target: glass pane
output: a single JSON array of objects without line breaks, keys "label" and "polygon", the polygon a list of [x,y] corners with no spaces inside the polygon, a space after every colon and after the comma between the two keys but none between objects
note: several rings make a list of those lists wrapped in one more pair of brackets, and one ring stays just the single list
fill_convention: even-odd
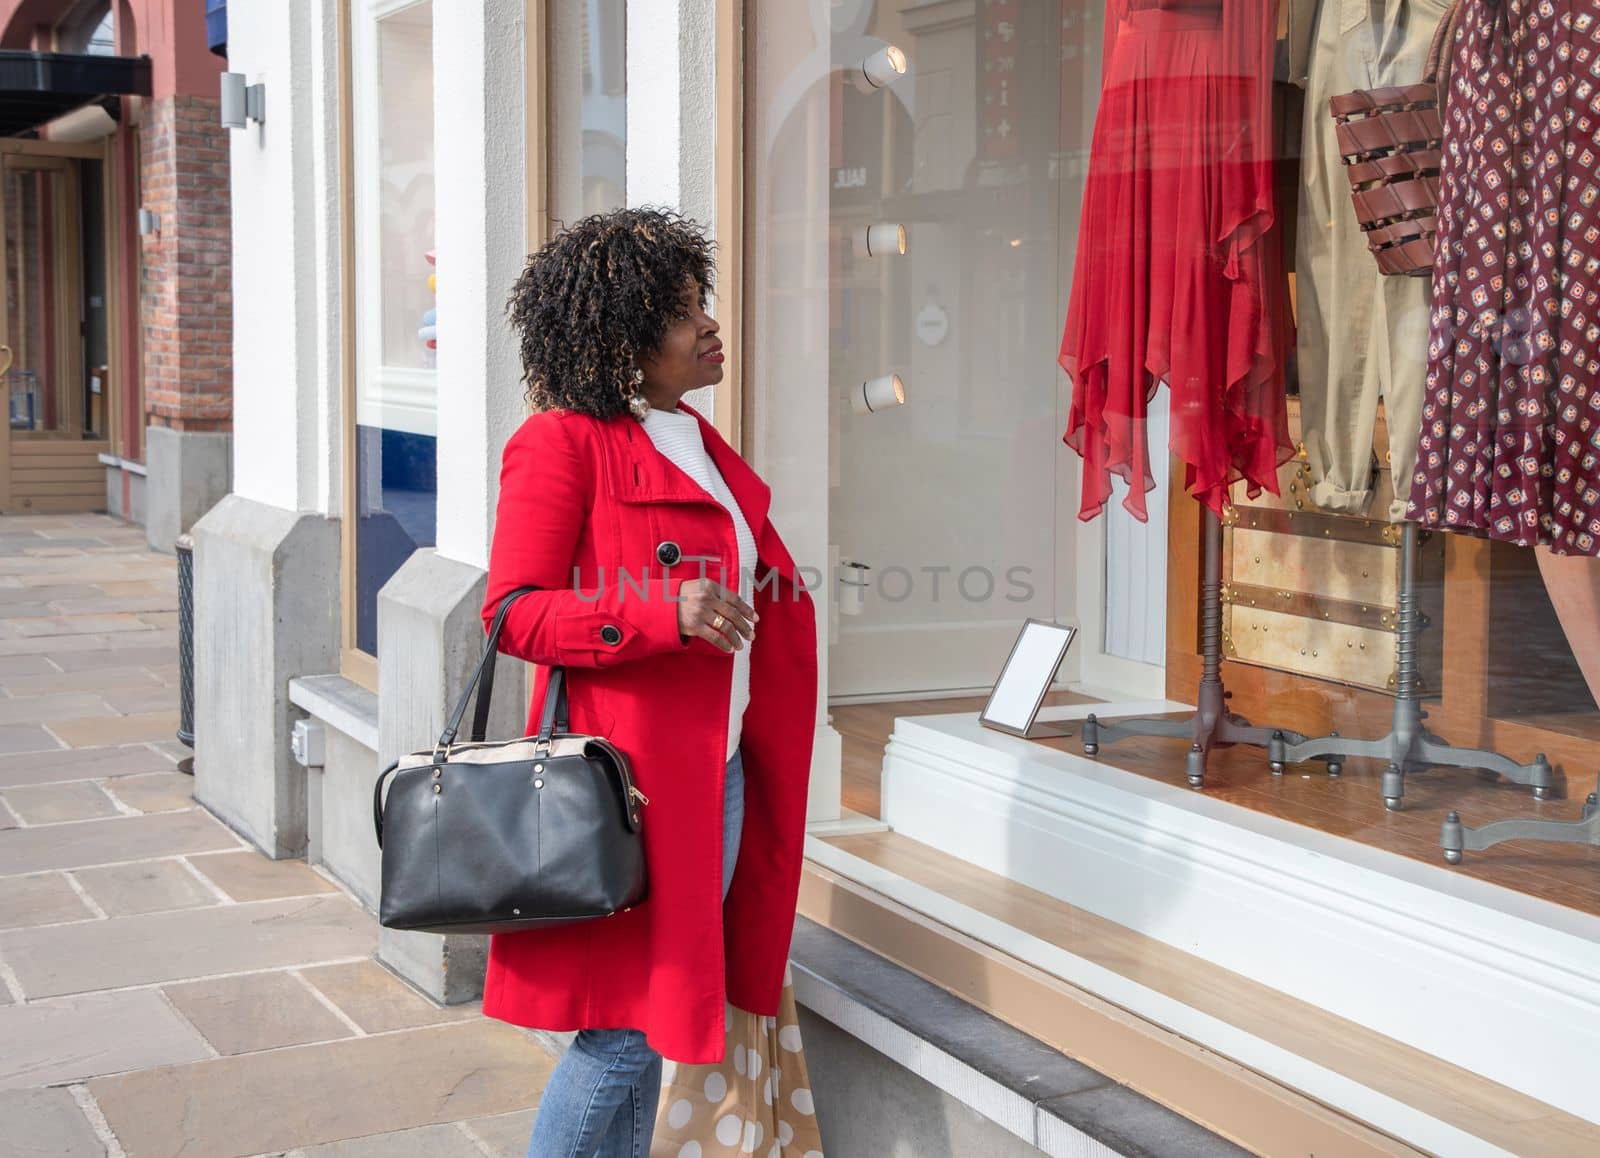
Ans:
[{"label": "glass pane", "polygon": [[552,218],[559,223],[571,223],[586,215],[617,209],[626,204],[627,93],[626,88],[626,0],[586,0],[549,7],[551,87],[550,100],[549,144],[552,166]]},{"label": "glass pane", "polygon": [[[1318,1047],[1325,1014],[1343,1018],[1593,1122],[1595,1101],[1560,1050],[1578,1048],[1560,997],[1544,1008],[1469,980],[1447,998],[1432,960],[1446,926],[1466,945],[1500,945],[1503,918],[1590,937],[1600,894],[1600,155],[1594,125],[1600,26],[1593,5],[1525,0],[985,0],[834,0],[750,8],[747,286],[756,462],[773,481],[774,517],[809,556],[856,566],[826,575],[828,708],[842,745],[842,804],[892,823],[870,840],[817,838],[934,889],[971,881],[946,856],[988,871],[983,898],[1026,907],[1019,884],[1145,935],[1313,1007]],[[974,741],[978,703],[939,692],[987,691],[1026,616],[1081,626],[1070,739]],[[1320,912],[1293,868],[1310,858],[1340,882]],[[1076,913],[1025,918],[1068,948],[1081,936]],[[1142,985],[1158,973],[1135,951],[1111,966]],[[1473,1033],[1449,1033],[1450,1007],[1477,998]],[[1402,895],[1440,923],[1390,921]],[[1502,1045],[1526,1030],[1531,1047],[1508,1057]],[[1372,975],[1392,985],[1327,984]]]},{"label": "glass pane", "polygon": [[5,168],[7,332],[12,357],[8,373],[10,429],[15,433],[45,433],[67,429],[71,419],[68,391],[77,384],[70,380],[72,351],[65,342],[72,320],[63,315],[61,247],[66,244],[61,216],[65,203],[62,171],[9,165]]},{"label": "glass pane", "polygon": [[432,0],[424,1],[377,21],[377,87],[379,179],[379,244],[381,253],[382,359],[386,366],[432,368],[432,348],[418,339],[419,321],[433,306],[431,255],[434,243],[434,138],[433,133]]},{"label": "glass pane", "polygon": [[81,186],[81,245],[83,269],[82,298],[83,337],[83,396],[84,432],[87,437],[104,438],[108,436],[110,398],[106,246],[104,223],[102,162],[94,159],[77,162]]},{"label": "glass pane", "polygon": [[[840,619],[829,657],[830,689],[838,695],[979,688],[992,681],[1023,617],[1057,617],[1072,578],[1057,571],[1056,512],[1070,479],[1060,456],[1058,348],[1070,285],[1098,86],[1101,21],[1097,5],[985,3],[960,20],[935,19],[924,4],[885,2],[762,8],[752,68],[758,175],[753,187],[755,351],[784,351],[763,364],[758,439],[780,458],[799,437],[828,448],[828,540],[843,562],[868,566],[868,594],[858,613]],[[1161,540],[1140,523],[1125,534]]]},{"label": "glass pane", "polygon": [[370,51],[359,58],[368,69],[358,76],[358,153],[368,160],[358,164],[358,239],[375,252],[358,253],[358,397],[356,443],[357,570],[356,643],[362,651],[377,654],[376,593],[415,550],[436,542],[436,465],[433,85],[431,0],[422,1],[372,20]]}]

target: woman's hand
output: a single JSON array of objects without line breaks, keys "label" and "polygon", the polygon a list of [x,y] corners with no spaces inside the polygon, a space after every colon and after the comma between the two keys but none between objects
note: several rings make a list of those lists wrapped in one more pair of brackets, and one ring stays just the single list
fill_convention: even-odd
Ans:
[{"label": "woman's hand", "polygon": [[678,623],[680,637],[697,636],[730,653],[743,648],[747,641],[753,641],[754,625],[758,618],[753,608],[735,593],[713,580],[703,577],[683,581],[678,590]]}]

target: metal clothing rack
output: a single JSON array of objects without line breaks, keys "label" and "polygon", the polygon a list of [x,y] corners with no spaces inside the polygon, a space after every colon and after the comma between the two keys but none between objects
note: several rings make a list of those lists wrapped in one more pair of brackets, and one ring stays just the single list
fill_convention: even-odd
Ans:
[{"label": "metal clothing rack", "polygon": [[1381,788],[1386,808],[1392,811],[1401,808],[1406,774],[1433,767],[1476,768],[1497,773],[1519,784],[1532,786],[1535,798],[1545,799],[1553,782],[1553,770],[1544,753],[1538,754],[1532,764],[1523,765],[1493,751],[1455,748],[1427,730],[1418,689],[1418,639],[1422,625],[1417,593],[1420,532],[1416,523],[1406,522],[1403,529],[1397,634],[1397,691],[1393,706],[1391,733],[1378,740],[1364,740],[1342,737],[1335,733],[1320,738],[1297,741],[1274,738],[1268,748],[1270,768],[1275,776],[1283,774],[1286,764],[1316,759],[1326,759],[1329,775],[1339,775],[1345,757],[1363,757],[1388,761]]},{"label": "metal clothing rack", "polygon": [[1526,818],[1505,819],[1474,828],[1463,826],[1457,811],[1450,812],[1442,827],[1440,842],[1447,861],[1452,864],[1461,864],[1463,850],[1480,851],[1500,842],[1515,840],[1527,840],[1600,846],[1600,790],[1587,796],[1580,820],[1573,822]]},{"label": "metal clothing rack", "polygon": [[1204,510],[1204,540],[1201,627],[1202,676],[1197,695],[1197,710],[1189,720],[1136,719],[1107,724],[1091,713],[1082,723],[1083,750],[1087,756],[1096,757],[1101,746],[1134,737],[1189,738],[1192,744],[1186,759],[1186,776],[1191,787],[1202,788],[1211,749],[1240,743],[1265,748],[1270,744],[1303,743],[1305,738],[1297,733],[1255,726],[1226,708],[1229,697],[1221,678],[1222,646],[1222,522],[1209,507]]}]

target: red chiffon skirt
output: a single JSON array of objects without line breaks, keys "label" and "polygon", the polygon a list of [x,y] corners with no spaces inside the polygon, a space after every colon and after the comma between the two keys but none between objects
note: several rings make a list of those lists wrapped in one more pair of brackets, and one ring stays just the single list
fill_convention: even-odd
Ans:
[{"label": "red chiffon skirt", "polygon": [[1115,473],[1129,484],[1124,507],[1140,521],[1146,520],[1145,494],[1155,486],[1146,438],[1148,405],[1161,381],[1170,387],[1171,449],[1185,465],[1186,488],[1219,514],[1231,483],[1244,479],[1253,497],[1264,488],[1278,494],[1277,468],[1294,454],[1286,415],[1285,365],[1292,338],[1277,230],[1258,233],[1261,219],[1254,204],[1226,205],[1224,191],[1241,183],[1225,179],[1243,129],[1218,108],[1239,108],[1238,94],[1223,87],[1258,82],[1222,73],[1223,50],[1219,18],[1213,13],[1149,9],[1131,13],[1117,29],[1094,131],[1073,283],[1059,361],[1074,383],[1070,423],[1062,439],[1084,458],[1080,519],[1090,520],[1104,509]]}]

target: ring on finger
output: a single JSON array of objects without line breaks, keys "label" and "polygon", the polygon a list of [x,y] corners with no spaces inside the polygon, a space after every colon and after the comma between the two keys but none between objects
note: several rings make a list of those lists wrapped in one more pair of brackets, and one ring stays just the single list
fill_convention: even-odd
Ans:
[{"label": "ring on finger", "polygon": [[719,612],[712,623],[713,630],[720,631],[723,625],[726,621],[724,616]]}]

